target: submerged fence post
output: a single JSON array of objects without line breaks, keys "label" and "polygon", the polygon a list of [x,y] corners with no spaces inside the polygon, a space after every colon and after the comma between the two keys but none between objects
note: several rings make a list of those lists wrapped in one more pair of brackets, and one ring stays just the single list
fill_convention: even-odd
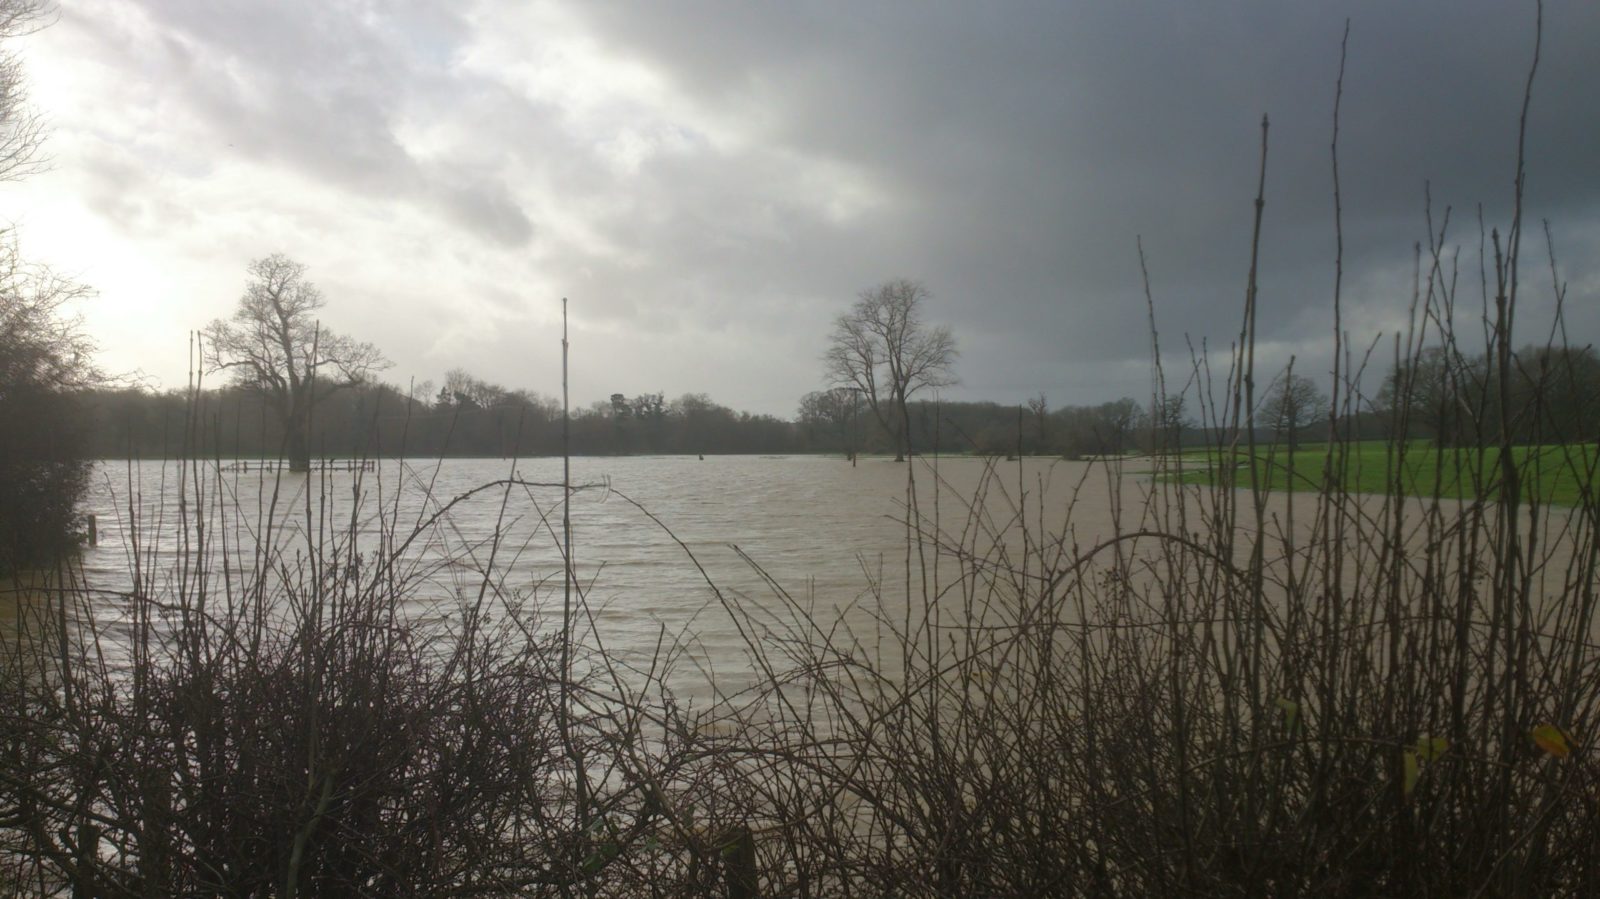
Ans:
[{"label": "submerged fence post", "polygon": [[754,835],[748,826],[740,826],[731,833],[732,840],[723,848],[724,868],[727,884],[728,899],[758,899],[759,888]]},{"label": "submerged fence post", "polygon": [[73,899],[86,899],[98,895],[94,866],[99,854],[100,839],[98,829],[93,823],[83,822],[78,827],[75,863],[71,895]]}]

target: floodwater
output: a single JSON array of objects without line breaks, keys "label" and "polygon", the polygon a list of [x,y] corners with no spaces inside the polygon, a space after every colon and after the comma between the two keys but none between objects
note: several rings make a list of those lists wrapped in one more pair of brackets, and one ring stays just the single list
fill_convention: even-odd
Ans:
[{"label": "floodwater", "polygon": [[[879,618],[898,622],[905,611],[907,552],[916,570],[911,595],[922,596],[922,570],[954,571],[908,547],[907,517],[937,526],[946,541],[986,552],[1005,546],[1020,559],[1023,528],[1060,532],[1068,523],[1075,540],[1090,543],[1113,531],[1113,494],[1136,503],[1142,491],[1131,476],[1116,485],[1107,466],[1047,459],[996,462],[970,457],[920,458],[907,465],[871,457],[854,466],[835,456],[664,456],[573,458],[571,520],[574,570],[592,626],[579,639],[625,655],[646,656],[662,641],[691,647],[686,657],[714,678],[749,672],[745,639],[735,620],[747,613],[781,620],[799,608],[824,627],[838,619],[859,633],[875,629]],[[287,564],[353,532],[367,561],[388,550],[403,557],[408,601],[418,614],[445,614],[484,593],[536,608],[545,627],[559,621],[563,590],[560,458],[517,460],[383,460],[369,472],[242,472],[211,461],[186,469],[176,462],[101,463],[85,507],[98,521],[99,546],[84,553],[84,570],[92,588],[126,591],[137,568],[158,587],[175,585],[199,557],[208,560],[210,590],[226,589],[223,569],[247,571],[260,543],[274,544]],[[120,611],[109,593],[97,613],[112,632]],[[908,516],[908,475],[914,479],[917,515]]]},{"label": "floodwater", "polygon": [[[571,549],[580,598],[576,641],[643,665],[660,645],[680,647],[674,688],[696,694],[735,689],[753,679],[748,640],[772,642],[797,626],[827,630],[837,624],[865,645],[928,608],[923,601],[963,573],[953,554],[909,539],[907,520],[918,520],[944,544],[1009,565],[1037,564],[1041,536],[1060,537],[1056,550],[1069,558],[1116,534],[1152,528],[1183,535],[1204,518],[1174,522],[1171,485],[1151,504],[1152,484],[1135,462],[1107,464],[1041,459],[999,462],[970,457],[920,458],[907,465],[874,458],[854,466],[834,456],[669,456],[572,459]],[[551,630],[559,624],[563,600],[561,459],[383,460],[374,471],[299,474],[228,470],[227,463],[107,462],[99,466],[86,507],[99,521],[99,546],[84,553],[84,572],[96,595],[102,634],[115,633],[125,612],[114,593],[132,585],[135,568],[158,595],[204,567],[209,591],[235,589],[264,546],[275,548],[277,574],[353,535],[367,565],[388,554],[398,558],[408,612],[430,620],[450,616],[485,596],[490,613],[512,603]],[[1572,588],[1562,576],[1574,537],[1564,509],[1547,513],[1539,589],[1553,600]],[[1313,497],[1277,494],[1263,512],[1265,529],[1315,541]],[[1462,504],[1406,501],[1401,509],[1426,540],[1425,523],[1459,514]],[[1357,501],[1349,535],[1371,536],[1383,498]]]}]

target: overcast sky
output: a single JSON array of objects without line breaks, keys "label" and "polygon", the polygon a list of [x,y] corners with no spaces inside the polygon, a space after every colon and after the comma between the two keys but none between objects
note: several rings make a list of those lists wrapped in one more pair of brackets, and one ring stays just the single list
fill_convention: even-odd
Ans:
[{"label": "overcast sky", "polygon": [[[0,189],[0,212],[19,226],[25,251],[97,289],[84,314],[109,370],[141,370],[170,388],[185,382],[188,332],[233,309],[251,259],[280,251],[304,263],[329,299],[324,325],[376,343],[394,362],[386,380],[435,379],[454,366],[507,386],[559,392],[559,298],[571,297],[574,401],[586,403],[614,392],[706,392],[729,406],[790,416],[801,393],[822,385],[819,358],[830,323],[863,288],[893,277],[920,278],[933,293],[928,319],[952,326],[963,354],[952,398],[1015,402],[1043,390],[1054,406],[1149,394],[1149,342],[1135,239],[1147,250],[1164,351],[1183,354],[1184,335],[1223,348],[1238,331],[1263,112],[1271,116],[1258,359],[1312,373],[1328,369],[1334,248],[1329,143],[1341,31],[1351,21],[1340,152],[1346,232],[1346,321],[1358,342],[1399,325],[1410,292],[1413,242],[1424,239],[1424,184],[1437,208],[1455,207],[1452,237],[1476,284],[1479,203],[1491,227],[1508,223],[1520,101],[1534,40],[1534,2],[1318,2],[748,3],[454,2],[410,0],[64,0],[55,25],[20,42],[34,103],[51,121],[51,171]],[[1589,343],[1600,329],[1600,8],[1594,0],[1550,0],[1529,128],[1528,214],[1554,228],[1574,341]],[[1549,270],[1529,266],[1528,322],[1550,306]]]}]

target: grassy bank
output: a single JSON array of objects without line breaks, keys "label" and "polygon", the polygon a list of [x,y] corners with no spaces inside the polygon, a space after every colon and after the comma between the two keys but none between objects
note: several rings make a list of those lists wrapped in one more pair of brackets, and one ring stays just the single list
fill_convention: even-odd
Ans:
[{"label": "grassy bank", "polygon": [[[1335,444],[1309,443],[1290,446],[1280,443],[1258,445],[1253,456],[1245,449],[1209,448],[1168,455],[1163,461],[1170,478],[1185,484],[1218,485],[1230,479],[1235,486],[1249,487],[1253,474],[1265,490],[1315,492],[1323,490],[1331,472],[1333,489],[1362,494],[1392,494],[1414,497],[1468,500],[1499,495],[1503,472],[1500,448],[1444,447],[1422,439],[1404,442],[1368,441]],[[1524,501],[1573,506],[1596,500],[1591,486],[1599,454],[1592,443],[1512,447],[1511,456]]]}]

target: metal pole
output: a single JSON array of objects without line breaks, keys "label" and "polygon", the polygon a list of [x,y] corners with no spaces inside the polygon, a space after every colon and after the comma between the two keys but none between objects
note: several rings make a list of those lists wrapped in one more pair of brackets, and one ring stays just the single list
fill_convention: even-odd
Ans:
[{"label": "metal pole", "polygon": [[[575,783],[576,816],[580,837],[571,860],[576,872],[578,861],[586,857],[588,844],[589,812],[589,788],[584,756],[572,739],[571,724],[571,660],[574,571],[570,504],[572,493],[570,470],[570,409],[568,367],[569,349],[567,315],[567,298],[562,298],[562,363],[563,419],[562,426],[563,476],[562,527],[563,531],[564,581],[561,654],[561,672],[559,721],[563,748],[572,764]],[[593,896],[597,890],[593,879],[583,882],[583,895]],[[563,883],[561,891],[564,896],[571,895],[570,884]]]},{"label": "metal pole", "polygon": [[563,459],[563,497],[562,512],[564,575],[564,593],[562,627],[561,673],[564,694],[570,677],[571,599],[573,581],[572,538],[570,515],[571,484],[570,475],[570,424],[568,366],[569,347],[567,317],[567,298],[562,298],[563,329],[562,334],[562,379],[563,401],[562,441]]}]

